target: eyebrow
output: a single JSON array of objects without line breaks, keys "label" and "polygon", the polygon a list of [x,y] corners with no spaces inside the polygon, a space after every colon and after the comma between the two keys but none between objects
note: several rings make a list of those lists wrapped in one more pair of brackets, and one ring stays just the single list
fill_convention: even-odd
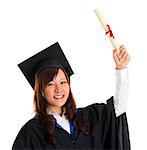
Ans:
[{"label": "eyebrow", "polygon": [[[68,80],[65,78],[61,78],[60,81],[63,80]],[[50,81],[50,82],[54,82],[52,81],[54,80]]]},{"label": "eyebrow", "polygon": [[61,78],[63,79],[59,79],[62,80],[68,80],[65,78]]}]

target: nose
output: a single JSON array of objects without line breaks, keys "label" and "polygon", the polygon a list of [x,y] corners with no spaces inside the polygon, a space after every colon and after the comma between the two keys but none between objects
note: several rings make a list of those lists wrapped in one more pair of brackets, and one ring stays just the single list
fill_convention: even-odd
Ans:
[{"label": "nose", "polygon": [[60,93],[62,91],[62,87],[60,85],[56,85],[55,87],[55,91],[56,93]]}]

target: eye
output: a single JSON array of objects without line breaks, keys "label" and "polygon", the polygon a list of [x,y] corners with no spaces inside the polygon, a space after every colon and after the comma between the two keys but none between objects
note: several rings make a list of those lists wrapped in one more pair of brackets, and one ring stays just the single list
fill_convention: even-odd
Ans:
[{"label": "eye", "polygon": [[61,81],[61,84],[63,84],[67,83],[67,81]]},{"label": "eye", "polygon": [[49,86],[53,86],[55,84],[51,82],[50,82],[46,85]]}]

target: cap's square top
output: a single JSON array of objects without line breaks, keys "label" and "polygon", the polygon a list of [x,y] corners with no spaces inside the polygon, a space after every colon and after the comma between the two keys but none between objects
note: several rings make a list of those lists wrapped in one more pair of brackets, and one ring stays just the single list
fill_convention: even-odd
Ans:
[{"label": "cap's square top", "polygon": [[30,84],[32,88],[34,88],[35,80],[35,74],[43,70],[43,69],[50,68],[63,68],[67,73],[70,76],[74,73],[71,67],[62,50],[58,42],[57,42],[52,45],[36,54],[29,58],[19,64],[18,65],[18,66],[21,70],[24,75]]}]

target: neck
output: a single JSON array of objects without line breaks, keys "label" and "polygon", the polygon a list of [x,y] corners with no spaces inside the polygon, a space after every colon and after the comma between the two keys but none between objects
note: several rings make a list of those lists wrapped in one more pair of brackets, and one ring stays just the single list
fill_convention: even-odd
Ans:
[{"label": "neck", "polygon": [[57,114],[61,116],[62,114],[62,107],[49,106],[48,105],[47,109],[55,111]]}]

